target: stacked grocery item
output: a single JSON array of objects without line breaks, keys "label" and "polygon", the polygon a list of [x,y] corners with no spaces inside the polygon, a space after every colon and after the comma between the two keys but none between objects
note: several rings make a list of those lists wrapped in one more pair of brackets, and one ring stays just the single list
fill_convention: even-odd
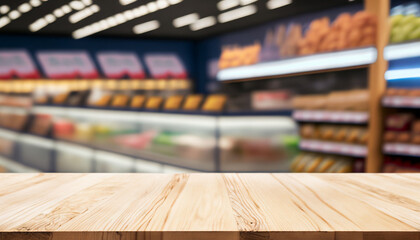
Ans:
[{"label": "stacked grocery item", "polygon": [[394,97],[420,97],[420,89],[415,89],[397,88],[388,88],[386,91],[385,96]]},{"label": "stacked grocery item", "polygon": [[21,108],[31,107],[32,103],[32,101],[31,97],[27,96],[11,95],[4,94],[0,94],[0,106],[23,107]]},{"label": "stacked grocery item", "polygon": [[25,127],[28,121],[29,121],[29,117],[28,114],[24,113],[17,113],[5,111],[0,111],[0,127],[17,131],[22,131]]},{"label": "stacked grocery item", "polygon": [[276,60],[317,53],[337,51],[354,48],[370,46],[375,44],[376,40],[377,19],[375,15],[366,11],[360,11],[352,15],[346,12],[341,14],[333,21],[327,16],[313,20],[310,24],[308,29],[305,32],[302,23],[292,21],[288,24],[280,24],[274,29],[268,29],[265,36],[264,41],[254,43],[254,44],[242,47],[234,44],[223,46],[219,60],[219,69],[229,68]]},{"label": "stacked grocery item", "polygon": [[[296,120],[300,122],[300,134],[301,138],[300,149],[313,152],[319,152],[346,156],[344,161],[340,160],[339,166],[346,165],[341,170],[333,170],[336,172],[348,172],[353,170],[353,160],[366,155],[368,138],[368,134],[367,121],[358,121],[348,116],[354,113],[355,115],[368,112],[369,94],[367,90],[358,90],[342,91],[332,92],[328,94],[308,95],[298,96],[293,99],[293,106],[299,114],[293,114]],[[311,154],[306,153],[307,158],[302,159],[309,159],[316,158],[316,161],[303,161],[301,167],[293,171],[299,171],[302,169],[309,169],[308,171],[315,171],[311,164],[315,164],[320,166],[321,160],[325,158],[332,162],[332,158],[342,159],[343,157],[315,153]],[[326,114],[333,116],[326,119]],[[318,169],[317,172],[325,172]],[[303,114],[306,117],[299,117]],[[297,165],[292,166],[294,169]]]},{"label": "stacked grocery item", "polygon": [[402,4],[395,7],[391,9],[390,25],[391,29],[390,34],[390,43],[396,43],[408,41],[416,40],[420,39],[420,4],[417,2],[409,2],[411,3]]},{"label": "stacked grocery item", "polygon": [[368,138],[368,131],[366,126],[339,125],[329,125],[317,124],[319,125],[311,124],[303,124],[300,128],[300,136],[304,139],[314,139],[326,141],[343,142],[347,143],[356,144],[366,145]]},{"label": "stacked grocery item", "polygon": [[294,172],[320,173],[340,173],[359,172],[363,172],[363,161],[355,161],[349,157],[337,156],[325,154],[311,153],[307,152],[303,152],[296,157],[291,164],[291,171]]},{"label": "stacked grocery item", "polygon": [[347,13],[343,13],[337,17],[335,21],[331,24],[329,18],[325,17],[312,21],[304,37],[299,44],[299,55],[304,55],[325,52],[335,51],[352,48],[374,45],[376,40],[376,35],[377,21],[376,16],[366,11],[360,11],[353,15]]},{"label": "stacked grocery item", "polygon": [[396,157],[392,157],[386,156],[385,159],[384,163],[383,172],[390,173],[411,173],[415,172],[420,173],[420,161],[417,160],[419,159],[410,158]]},{"label": "stacked grocery item", "polygon": [[241,66],[246,65],[250,65],[259,62],[259,57],[261,49],[261,43],[255,43],[248,46],[241,47],[237,46],[227,46],[223,48],[220,58],[219,63],[219,68],[222,69]]},{"label": "stacked grocery item", "polygon": [[384,142],[389,143],[403,143],[420,144],[420,118],[416,117],[413,113],[398,113],[387,116],[386,121],[385,127]]},{"label": "stacked grocery item", "polygon": [[221,159],[226,161],[249,162],[264,163],[283,161],[289,157],[295,155],[297,143],[297,138],[292,135],[288,135],[284,133],[281,133],[270,138],[252,137],[228,136],[222,137],[220,141]]},{"label": "stacked grocery item", "polygon": [[293,109],[318,110],[348,111],[368,111],[369,95],[368,90],[360,89],[358,90],[340,91],[332,92],[328,94],[310,95],[297,96],[293,100]]}]

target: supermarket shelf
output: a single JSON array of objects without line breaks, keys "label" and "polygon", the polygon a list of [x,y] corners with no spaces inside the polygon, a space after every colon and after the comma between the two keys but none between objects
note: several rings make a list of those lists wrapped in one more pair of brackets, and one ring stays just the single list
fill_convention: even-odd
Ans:
[{"label": "supermarket shelf", "polygon": [[351,144],[331,142],[315,140],[301,140],[300,144],[300,148],[303,150],[319,152],[326,153],[357,157],[365,157],[367,154],[367,147],[362,145]]},{"label": "supermarket shelf", "polygon": [[395,80],[399,81],[404,80],[415,80],[420,78],[420,68],[406,68],[408,69],[403,69],[389,70],[385,72],[385,78],[387,81],[391,81]]},{"label": "supermarket shelf", "polygon": [[390,45],[384,48],[384,58],[389,61],[394,60],[409,58],[416,57],[420,57],[420,42],[411,42],[407,43],[403,43]]},{"label": "supermarket shelf", "polygon": [[367,65],[375,62],[377,58],[377,50],[373,47],[368,47],[366,48],[355,49],[336,52],[315,54],[309,56],[305,56],[265,63],[261,63],[249,66],[244,66],[226,69],[219,71],[217,77],[219,81],[226,81],[243,79],[262,78],[272,77],[291,74],[298,74],[311,72],[355,67]]},{"label": "supermarket shelf", "polygon": [[[75,140],[57,138],[59,139],[56,139],[57,143],[57,149],[63,150],[62,145],[65,143],[66,147],[65,151],[73,151],[74,153],[82,148],[87,149],[95,153],[99,152],[104,153],[108,153],[108,155],[120,156],[123,158],[131,158],[145,162],[149,163],[149,166],[158,164],[163,167],[171,167],[176,168],[185,172],[195,172],[199,171],[204,173],[206,170],[195,168],[187,167],[179,165],[173,163],[175,159],[168,156],[165,156],[153,154],[142,153],[138,151],[131,151],[127,149],[123,150],[122,149],[118,150],[110,147],[98,146],[90,144],[86,144],[82,142],[75,141]],[[75,154],[81,154],[80,152]],[[137,165],[136,168],[140,168]],[[206,171],[211,171],[210,169]]]},{"label": "supermarket shelf", "polygon": [[9,140],[16,141],[18,139],[19,135],[20,134],[14,131],[2,128],[0,128],[0,138],[6,139]]},{"label": "supermarket shelf", "polygon": [[17,162],[7,158],[0,156],[0,166],[4,167],[5,168],[9,171],[16,173],[34,173],[39,172],[38,170],[25,166]]},{"label": "supermarket shelf", "polygon": [[55,141],[47,138],[30,134],[21,134],[19,138],[19,142],[25,143],[31,145],[46,149],[53,149],[54,147]]},{"label": "supermarket shelf", "polygon": [[387,96],[383,98],[382,101],[383,106],[387,107],[400,108],[420,108],[420,97],[415,97],[397,96]]},{"label": "supermarket shelf", "polygon": [[0,112],[4,113],[13,114],[23,115],[28,113],[29,112],[29,108],[20,107],[8,106],[0,106]]},{"label": "supermarket shelf", "polygon": [[[119,151],[115,151],[109,148],[95,146],[65,139],[53,139],[46,137],[29,134],[20,133],[12,130],[0,128],[0,138],[4,138],[13,141],[27,144],[41,148],[55,151],[68,152],[78,156],[89,158],[93,158],[99,153],[103,153],[101,156],[107,155],[118,156],[118,159],[123,158],[132,158],[134,161],[133,169],[139,169],[145,172],[146,170],[154,172],[165,172],[165,168],[169,172],[191,172],[204,171],[206,170],[190,168],[171,163],[174,159],[167,157],[162,160],[164,161],[157,161],[157,156],[149,156],[149,154],[139,154],[141,153],[134,154],[130,152]],[[121,162],[115,159],[109,161],[117,164]],[[163,157],[159,155],[159,159]],[[104,160],[100,157],[100,161]],[[0,160],[0,166],[2,166],[1,162]],[[17,163],[14,160],[13,163]]]},{"label": "supermarket shelf", "polygon": [[293,112],[293,118],[298,121],[311,122],[317,122],[340,123],[349,123],[358,124],[367,123],[369,119],[369,116],[368,112],[362,112],[340,111],[332,111],[310,110],[298,110]]},{"label": "supermarket shelf", "polygon": [[420,157],[420,145],[413,144],[395,143],[386,143],[383,148],[383,150],[385,154],[396,155],[402,155],[407,156]]}]

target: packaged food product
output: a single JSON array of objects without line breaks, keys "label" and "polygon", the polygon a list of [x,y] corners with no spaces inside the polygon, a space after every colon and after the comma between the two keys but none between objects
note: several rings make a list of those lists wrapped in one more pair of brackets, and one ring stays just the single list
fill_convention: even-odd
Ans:
[{"label": "packaged food product", "polygon": [[213,94],[208,96],[203,105],[202,110],[205,111],[219,112],[222,111],[226,103],[227,99],[228,98],[224,95],[220,94]]},{"label": "packaged food product", "polygon": [[194,94],[192,95],[188,95],[185,101],[184,100],[183,110],[197,110],[199,109],[204,97],[200,94]]},{"label": "packaged food product", "polygon": [[143,95],[134,95],[132,99],[130,105],[131,108],[142,108],[144,104],[146,101],[146,97]]},{"label": "packaged food product", "polygon": [[127,106],[129,100],[129,96],[128,96],[124,94],[118,94],[113,97],[111,104],[112,107],[123,107]]},{"label": "packaged food product", "polygon": [[176,110],[180,108],[183,100],[183,96],[179,95],[173,95],[175,96],[171,96],[165,100],[164,109],[169,110]]},{"label": "packaged food product", "polygon": [[163,98],[159,96],[151,96],[153,97],[149,97],[146,103],[145,107],[146,109],[150,109],[155,110],[160,108],[163,101]]},{"label": "packaged food product", "polygon": [[386,120],[386,128],[387,130],[400,131],[406,131],[410,129],[413,121],[414,120],[414,116],[412,114],[408,113],[397,113],[399,114],[394,114],[387,117]]}]

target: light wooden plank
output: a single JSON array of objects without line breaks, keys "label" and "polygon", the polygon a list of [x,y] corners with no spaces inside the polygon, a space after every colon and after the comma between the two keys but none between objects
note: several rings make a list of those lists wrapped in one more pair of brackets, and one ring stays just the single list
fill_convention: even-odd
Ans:
[{"label": "light wooden plank", "polygon": [[172,175],[158,174],[0,174],[0,240],[46,239],[51,240],[101,240],[105,239],[144,240],[243,240],[247,239],[328,240],[372,240],[376,239],[395,240],[403,239],[420,240],[420,174],[176,174]]}]

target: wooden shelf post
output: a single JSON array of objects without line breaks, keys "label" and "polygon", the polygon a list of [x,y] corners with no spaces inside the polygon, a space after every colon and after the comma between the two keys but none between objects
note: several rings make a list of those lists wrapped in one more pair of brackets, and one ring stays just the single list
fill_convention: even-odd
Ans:
[{"label": "wooden shelf post", "polygon": [[388,67],[388,63],[384,58],[383,52],[385,47],[388,43],[389,35],[389,22],[390,0],[365,0],[365,9],[370,12],[374,13],[377,17],[378,22],[377,29],[377,38],[376,47],[378,52],[377,61],[369,66],[368,73],[368,78],[370,98],[369,109],[369,130],[368,153],[366,161],[366,172],[372,173],[381,171],[382,169],[383,158],[382,147],[382,138],[384,126],[384,118],[383,109],[381,103],[381,99],[386,89],[386,82],[384,78],[384,74]]}]

